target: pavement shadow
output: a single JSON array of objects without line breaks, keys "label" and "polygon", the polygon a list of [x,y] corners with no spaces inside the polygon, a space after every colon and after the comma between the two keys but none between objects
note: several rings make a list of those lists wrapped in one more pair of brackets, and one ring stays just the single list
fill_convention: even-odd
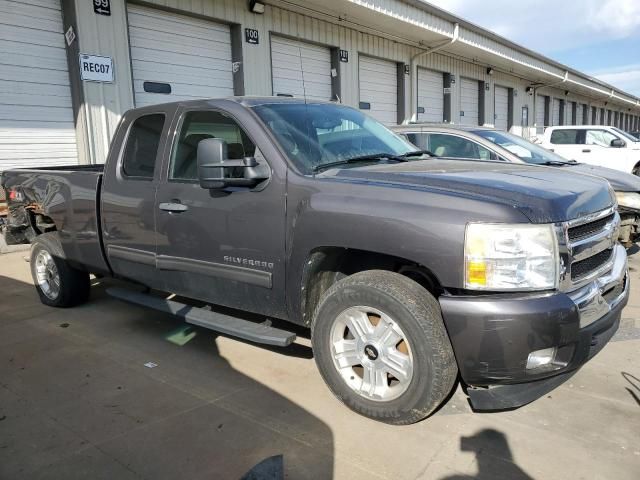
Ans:
[{"label": "pavement shadow", "polygon": [[[176,332],[188,325],[173,317],[118,303],[106,303],[100,284],[93,287],[90,302],[74,309],[55,309],[41,306],[33,286],[0,274],[0,292],[11,293],[0,298],[0,342],[0,478],[63,478],[246,479],[251,480],[295,478],[332,479],[334,470],[334,440],[330,427],[304,408],[258,381],[236,370],[219,352],[216,333],[196,327],[190,340],[175,342]],[[142,360],[152,359],[157,365],[146,369]],[[188,338],[193,331],[183,331]]]},{"label": "pavement shadow", "polygon": [[621,372],[621,374],[625,380],[629,383],[632,388],[627,387],[625,388],[639,406],[640,406],[640,379],[631,374],[627,372]]},{"label": "pavement shadow", "polygon": [[533,480],[533,477],[530,476],[515,463],[505,434],[494,429],[484,429],[470,437],[462,437],[460,440],[460,449],[464,452],[471,452],[475,454],[478,471],[477,475],[468,475],[462,474],[443,477],[441,480],[493,480],[498,479],[521,480]]}]

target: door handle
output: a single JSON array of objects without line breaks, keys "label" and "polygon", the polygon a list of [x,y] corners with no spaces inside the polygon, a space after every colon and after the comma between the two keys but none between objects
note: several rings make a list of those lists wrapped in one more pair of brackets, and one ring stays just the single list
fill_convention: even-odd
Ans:
[{"label": "door handle", "polygon": [[592,151],[589,149],[583,149],[582,152],[585,153],[589,153]]},{"label": "door handle", "polygon": [[159,205],[159,209],[163,211],[166,211],[170,213],[181,213],[188,210],[188,206],[180,203],[160,203]]}]

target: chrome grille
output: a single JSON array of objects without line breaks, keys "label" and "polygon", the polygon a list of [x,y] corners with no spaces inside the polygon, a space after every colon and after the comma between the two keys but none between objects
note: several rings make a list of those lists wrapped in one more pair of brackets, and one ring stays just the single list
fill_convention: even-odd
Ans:
[{"label": "chrome grille", "polygon": [[599,269],[611,259],[613,249],[610,248],[578,262],[574,262],[571,266],[571,280],[575,282],[586,276],[590,273]]},{"label": "chrome grille", "polygon": [[560,231],[560,252],[562,264],[561,275],[561,288],[566,291],[572,291],[580,287],[611,268],[613,247],[617,241],[620,217],[614,207],[562,224]]},{"label": "chrome grille", "polygon": [[569,228],[568,231],[568,238],[570,242],[578,241],[596,234],[600,231],[609,223],[614,219],[614,214],[610,214],[603,218],[584,224]]}]

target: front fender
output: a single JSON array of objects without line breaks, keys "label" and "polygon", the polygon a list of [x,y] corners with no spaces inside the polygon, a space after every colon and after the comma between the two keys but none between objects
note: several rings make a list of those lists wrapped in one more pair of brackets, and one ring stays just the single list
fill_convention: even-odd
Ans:
[{"label": "front fender", "polygon": [[530,223],[519,210],[507,205],[471,199],[457,195],[376,185],[358,184],[303,178],[290,183],[287,198],[287,299],[291,320],[301,319],[301,289],[304,284],[304,268],[314,250],[329,247],[360,250],[398,257],[427,268],[443,287],[461,288],[463,280],[463,249],[466,224],[471,221]]}]

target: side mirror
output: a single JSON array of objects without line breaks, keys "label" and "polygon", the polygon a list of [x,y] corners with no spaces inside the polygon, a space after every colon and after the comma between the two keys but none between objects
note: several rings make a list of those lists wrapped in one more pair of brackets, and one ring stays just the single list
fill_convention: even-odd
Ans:
[{"label": "side mirror", "polygon": [[[198,179],[201,187],[207,189],[222,189],[231,186],[253,187],[262,181],[269,178],[268,169],[262,169],[254,157],[247,157],[240,160],[228,159],[227,145],[224,140],[218,138],[203,139],[198,143],[197,154]],[[238,176],[239,171],[242,175]]]},{"label": "side mirror", "polygon": [[610,141],[610,146],[614,148],[622,148],[626,145],[624,141],[620,139],[614,139]]}]

